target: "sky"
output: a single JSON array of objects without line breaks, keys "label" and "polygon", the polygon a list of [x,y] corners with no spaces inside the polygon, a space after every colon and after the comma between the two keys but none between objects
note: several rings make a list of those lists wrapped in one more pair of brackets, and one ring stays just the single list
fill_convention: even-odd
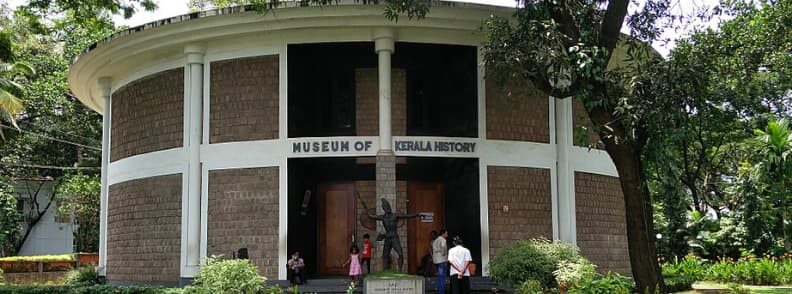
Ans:
[{"label": "sky", "polygon": [[[124,25],[133,27],[158,20],[188,13],[189,9],[188,4],[189,0],[157,0],[158,9],[153,12],[141,11],[136,12],[131,18],[125,19],[121,16],[117,15],[112,18],[117,25]],[[693,16],[696,10],[702,7],[712,7],[718,4],[719,0],[679,0],[675,1],[674,8],[676,14],[689,15]],[[664,38],[672,39],[670,43],[662,42],[658,42],[652,45],[663,55],[667,56],[669,51],[674,45],[673,40],[687,36],[690,28],[684,28],[675,30],[666,30],[663,35]],[[516,5],[515,0],[466,0],[458,2],[467,2],[512,7]],[[9,6],[12,8],[27,2],[27,0],[8,0]],[[717,19],[709,22],[696,24],[699,27],[713,27],[717,25]],[[642,4],[645,0],[638,0],[638,5]],[[636,5],[631,5],[631,9],[636,9]]]}]

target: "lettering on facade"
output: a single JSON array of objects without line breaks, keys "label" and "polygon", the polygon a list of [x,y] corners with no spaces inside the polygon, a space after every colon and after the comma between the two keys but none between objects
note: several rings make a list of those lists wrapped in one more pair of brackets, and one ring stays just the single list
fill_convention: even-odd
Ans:
[{"label": "lettering on facade", "polygon": [[358,152],[362,152],[369,151],[372,146],[372,140],[328,140],[326,141],[316,141],[296,142],[292,143],[292,153],[340,153],[353,151]]},{"label": "lettering on facade", "polygon": [[470,142],[460,142],[438,141],[426,140],[424,141],[395,141],[394,147],[395,151],[428,152],[446,152],[469,153],[474,153],[475,151],[476,143]]}]

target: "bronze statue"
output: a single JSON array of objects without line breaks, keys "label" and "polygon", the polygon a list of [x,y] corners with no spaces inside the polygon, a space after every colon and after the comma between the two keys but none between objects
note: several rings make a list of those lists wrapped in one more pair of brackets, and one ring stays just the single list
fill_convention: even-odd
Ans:
[{"label": "bronze statue", "polygon": [[[385,230],[384,236],[378,236],[377,240],[384,240],[384,245],[382,258],[384,267],[382,268],[390,268],[390,253],[391,249],[395,250],[398,256],[398,271],[402,271],[403,261],[403,251],[397,229],[399,220],[411,218],[419,216],[419,214],[409,214],[393,213],[389,203],[385,198],[380,198],[382,208],[385,214],[379,215],[368,214],[368,216],[368,217],[377,221],[381,221]],[[368,213],[368,209],[361,198],[364,208]]]}]

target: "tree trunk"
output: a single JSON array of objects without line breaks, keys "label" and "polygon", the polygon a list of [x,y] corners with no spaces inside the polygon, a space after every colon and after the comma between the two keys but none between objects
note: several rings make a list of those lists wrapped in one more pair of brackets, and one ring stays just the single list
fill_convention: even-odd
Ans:
[{"label": "tree trunk", "polygon": [[655,293],[656,289],[663,293],[667,293],[656,255],[652,205],[651,199],[641,164],[640,155],[640,149],[635,143],[627,141],[616,142],[609,137],[604,142],[608,153],[614,162],[618,172],[625,203],[628,244],[632,273],[639,293]]}]

